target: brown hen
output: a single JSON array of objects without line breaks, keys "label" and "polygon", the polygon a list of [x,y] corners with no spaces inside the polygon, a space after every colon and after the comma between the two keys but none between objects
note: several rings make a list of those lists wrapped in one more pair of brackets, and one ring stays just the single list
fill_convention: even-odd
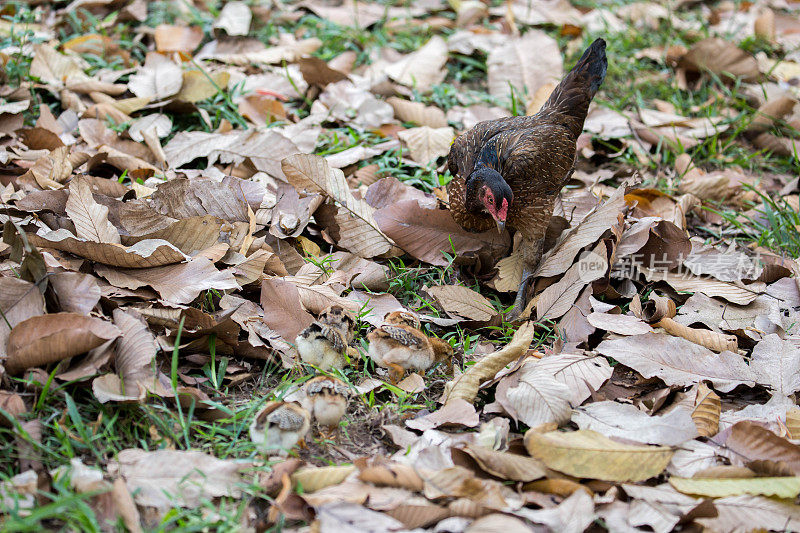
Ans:
[{"label": "brown hen", "polygon": [[555,199],[571,173],[575,159],[577,138],[581,134],[589,105],[605,77],[607,66],[604,39],[596,39],[583,54],[579,61],[554,90],[539,112],[530,116],[512,117],[482,122],[456,139],[449,154],[448,165],[453,178],[448,187],[452,216],[458,224],[468,231],[485,232],[496,224],[501,233],[506,226],[522,234],[523,275],[511,317],[519,316],[525,307],[527,286],[541,258],[545,234],[553,211]]}]

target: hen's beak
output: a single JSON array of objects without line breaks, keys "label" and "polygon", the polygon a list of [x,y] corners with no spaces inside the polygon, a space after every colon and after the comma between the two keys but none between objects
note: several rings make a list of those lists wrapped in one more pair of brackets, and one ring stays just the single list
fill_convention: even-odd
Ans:
[{"label": "hen's beak", "polygon": [[503,221],[495,219],[499,233],[502,234],[505,228],[506,223]]}]

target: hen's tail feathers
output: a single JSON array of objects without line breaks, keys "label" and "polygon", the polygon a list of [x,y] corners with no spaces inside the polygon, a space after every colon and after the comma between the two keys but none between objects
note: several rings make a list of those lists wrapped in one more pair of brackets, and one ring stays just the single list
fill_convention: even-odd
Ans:
[{"label": "hen's tail feathers", "polygon": [[542,112],[554,114],[556,119],[565,126],[577,137],[581,133],[590,102],[598,90],[604,79],[607,71],[606,42],[602,39],[597,39],[587,48],[575,66],[562,80],[552,93],[542,108]]}]

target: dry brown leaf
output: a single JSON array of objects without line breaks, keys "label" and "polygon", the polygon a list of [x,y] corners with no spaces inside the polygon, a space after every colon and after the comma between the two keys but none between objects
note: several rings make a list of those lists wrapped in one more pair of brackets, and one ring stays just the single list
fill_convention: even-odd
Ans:
[{"label": "dry brown leaf", "polygon": [[159,450],[151,452],[139,449],[126,449],[120,451],[110,469],[115,471],[124,479],[136,502],[141,506],[154,507],[164,510],[170,509],[176,504],[185,507],[197,507],[203,501],[223,496],[240,497],[241,493],[240,485],[244,481],[240,473],[248,464],[231,460],[222,460],[198,451]]},{"label": "dry brown leaf", "polygon": [[294,485],[302,487],[304,492],[314,492],[333,485],[337,485],[346,479],[350,474],[356,470],[355,465],[339,465],[337,466],[315,467],[300,468],[291,474],[291,480]]},{"label": "dry brown leaf", "polygon": [[44,190],[51,189],[61,189],[62,185],[73,172],[73,166],[70,161],[69,156],[69,148],[65,146],[61,146],[54,149],[48,154],[40,157],[25,175],[29,175],[33,177],[38,185]]},{"label": "dry brown leaf", "polygon": [[471,289],[460,285],[440,285],[425,288],[424,290],[436,299],[436,300],[449,315],[476,321],[486,322],[492,319],[497,313],[492,304],[488,299]]},{"label": "dry brown leaf", "polygon": [[447,209],[426,209],[420,206],[416,200],[406,200],[376,211],[374,217],[382,231],[406,252],[420,260],[433,265],[445,266],[449,264],[443,253],[457,255],[459,260],[473,258],[482,253],[486,252],[495,257],[504,253],[508,248],[510,239],[506,233],[499,235],[495,229],[482,233],[468,233],[456,223]]},{"label": "dry brown leaf", "polygon": [[402,59],[384,68],[384,72],[393,80],[399,84],[414,88],[423,93],[428,92],[432,86],[444,79],[446,72],[444,67],[448,57],[448,50],[446,42],[438,35],[433,37],[424,45],[412,53],[407,55]]},{"label": "dry brown leaf", "polygon": [[406,421],[406,427],[420,431],[426,431],[437,427],[444,426],[474,427],[478,425],[479,421],[479,416],[472,404],[461,399],[455,399],[447,402],[444,406],[430,414]]},{"label": "dry brown leaf", "polygon": [[709,440],[721,448],[720,452],[731,460],[732,464],[746,466],[755,461],[769,462],[783,465],[796,475],[800,472],[800,447],[794,444],[752,421],[742,421],[735,424],[730,428],[719,433]]},{"label": "dry brown leaf", "polygon": [[70,194],[66,204],[66,212],[75,224],[76,233],[79,238],[94,242],[101,243],[119,244],[121,242],[118,230],[109,221],[108,216],[109,208],[99,204],[93,199],[90,183],[86,178],[77,177],[70,182]]},{"label": "dry brown leaf", "polygon": [[27,319],[44,314],[44,298],[36,285],[18,278],[3,276],[0,280],[0,310],[2,310],[4,319],[0,321],[0,360],[5,359],[8,335],[12,328]]},{"label": "dry brown leaf", "polygon": [[74,313],[54,313],[46,315],[35,316],[21,322],[14,327],[8,337],[8,358],[5,362],[6,370],[12,375],[32,367],[40,366],[85,353],[109,340],[115,339],[121,334],[119,329],[109,322],[103,320]]},{"label": "dry brown leaf", "polygon": [[455,137],[455,133],[452,127],[441,127],[436,129],[426,126],[421,127],[406,129],[399,132],[398,136],[407,146],[410,152],[411,159],[423,165],[428,165],[434,160],[448,155],[452,143]]},{"label": "dry brown leaf", "polygon": [[435,129],[448,127],[448,123],[444,113],[441,109],[433,106],[427,106],[420,102],[414,102],[395,97],[391,97],[386,100],[393,108],[396,117],[404,122],[409,122]]},{"label": "dry brown leaf", "polygon": [[542,424],[553,423],[561,425],[568,421],[572,410],[570,402],[571,394],[566,385],[546,372],[539,369],[536,364],[528,363],[521,369],[515,383],[509,386],[503,396],[497,393],[497,400],[516,421],[520,421],[531,428]]},{"label": "dry brown leaf", "polygon": [[324,158],[313,155],[297,154],[282,160],[282,168],[290,183],[298,189],[305,189],[325,194],[337,202],[341,207],[336,217],[340,230],[340,245],[360,257],[369,258],[386,253],[392,248],[393,243],[379,228],[373,216],[375,210],[363,200],[357,199],[353,195],[341,170],[330,168]]},{"label": "dry brown leaf", "polygon": [[535,328],[533,322],[526,322],[517,329],[510,343],[498,351],[484,357],[464,373],[446,384],[444,397],[446,403],[459,398],[471,403],[477,395],[481,384],[495,377],[497,373],[510,363],[514,361],[525,353],[532,342]]},{"label": "dry brown leaf", "polygon": [[185,263],[149,268],[127,269],[112,269],[103,265],[96,265],[95,271],[115,286],[134,290],[145,286],[149,286],[156,290],[163,300],[178,304],[186,304],[195,300],[202,291],[213,289],[219,290],[238,289],[239,285],[230,271],[218,271],[209,259],[199,256]]},{"label": "dry brown leaf", "polygon": [[469,445],[462,448],[456,448],[450,449],[455,459],[458,452],[468,455],[485,472],[502,479],[514,481],[529,482],[546,476],[546,471],[542,463],[531,457],[493,450],[479,446]]},{"label": "dry brown leaf", "polygon": [[198,26],[176,26],[161,24],[155,28],[154,38],[157,51],[166,53],[177,52],[191,53],[198,47],[203,38],[203,30]]},{"label": "dry brown leaf", "polygon": [[791,338],[782,339],[776,334],[765,335],[753,350],[750,365],[758,376],[758,382],[774,391],[775,395],[789,396],[800,389],[800,350]]},{"label": "dry brown leaf", "polygon": [[635,335],[647,333],[653,331],[651,327],[640,319],[634,316],[628,315],[594,312],[587,316],[587,322],[596,328],[621,335]]},{"label": "dry brown leaf", "polygon": [[591,211],[578,225],[564,234],[555,247],[544,255],[534,275],[538,277],[549,277],[563,273],[571,266],[575,257],[581,249],[595,242],[608,230],[617,223],[618,214],[623,211],[625,206],[624,187],[620,187],[612,193],[610,197]]},{"label": "dry brown leaf", "polygon": [[535,361],[526,363],[526,367],[533,366],[534,373],[551,376],[566,386],[569,391],[569,403],[575,407],[581,404],[603,385],[612,375],[612,369],[605,358],[598,356],[579,354],[557,354],[543,357]]},{"label": "dry brown leaf", "polygon": [[360,458],[355,461],[355,465],[359,470],[359,474],[358,478],[362,481],[379,486],[397,487],[404,488],[417,492],[423,490],[423,482],[413,466],[395,462],[389,462],[377,457],[371,458]]},{"label": "dry brown leaf", "polygon": [[597,348],[598,352],[636,370],[646,377],[657,376],[669,385],[678,385],[683,386],[698,383],[704,380],[711,381],[719,391],[728,392],[741,384],[753,386],[757,378],[740,355],[730,352],[714,353],[706,348],[681,338],[655,333],[647,334],[603,341]]},{"label": "dry brown leaf", "polygon": [[658,475],[665,469],[673,454],[672,448],[658,446],[646,446],[623,444],[611,440],[599,433],[588,430],[569,432],[557,432],[539,433],[529,430],[525,435],[525,447],[531,455],[541,460],[550,468],[572,476],[610,481],[642,481]]},{"label": "dry brown leaf", "polygon": [[561,280],[545,289],[538,297],[536,303],[536,313],[539,320],[560,318],[569,310],[578,297],[580,292],[585,285],[604,276],[608,268],[608,263],[605,244],[601,242],[593,251],[585,254],[573,265],[567,270]]},{"label": "dry brown leaf", "polygon": [[695,43],[679,61],[679,66],[689,71],[696,72],[708,71],[719,76],[726,75],[743,78],[744,81],[755,81],[760,75],[758,64],[753,56],[737,47],[734,43],[719,38],[711,37]]},{"label": "dry brown leaf", "polygon": [[280,334],[286,340],[292,343],[300,332],[314,321],[314,317],[304,310],[300,300],[300,295],[297,287],[292,283],[276,278],[272,278],[263,280],[261,291],[261,304],[264,310],[263,320],[269,328]]},{"label": "dry brown leaf", "polygon": [[722,298],[732,303],[743,305],[749,304],[765,291],[766,285],[762,282],[756,282],[746,285],[739,283],[725,282],[706,277],[695,276],[689,277],[682,273],[668,271],[660,269],[652,269],[641,266],[636,266],[649,281],[665,281],[678,291],[699,292],[708,296]]},{"label": "dry brown leaf", "polygon": [[721,401],[719,396],[703,382],[698,384],[696,397],[694,403],[694,409],[691,416],[701,437],[713,437],[719,430],[719,422],[721,410]]},{"label": "dry brown leaf", "polygon": [[[517,98],[521,98],[523,93],[533,96],[539,88],[546,84],[557,84],[563,75],[563,62],[558,43],[541,30],[529,30],[524,36],[511,38],[503,45],[492,49],[487,58],[488,88],[491,95],[497,98],[509,98],[512,86],[516,92]],[[530,61],[532,51],[535,51],[536,61]]]},{"label": "dry brown leaf", "polygon": [[63,312],[71,312],[88,315],[93,310],[100,300],[101,292],[95,277],[77,272],[57,272],[49,276],[49,282],[57,298],[59,310]]},{"label": "dry brown leaf", "polygon": [[130,268],[143,268],[154,267],[176,263],[186,260],[186,256],[178,249],[166,241],[154,239],[145,240],[128,247],[112,244],[99,243],[80,240],[65,229],[61,229],[54,232],[49,232],[42,235],[27,235],[30,242],[36,246],[44,248],[51,248],[75,254],[100,263],[117,267]]},{"label": "dry brown leaf", "polygon": [[668,446],[678,446],[687,441],[695,438],[698,434],[695,424],[689,411],[676,408],[665,414],[658,416],[651,416],[632,405],[609,401],[598,401],[576,409],[572,416],[572,420],[581,429],[593,430],[606,436],[630,441]]}]

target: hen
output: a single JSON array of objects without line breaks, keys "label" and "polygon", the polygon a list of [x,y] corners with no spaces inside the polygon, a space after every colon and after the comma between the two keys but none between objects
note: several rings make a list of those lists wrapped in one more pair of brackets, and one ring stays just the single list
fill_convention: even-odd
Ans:
[{"label": "hen", "polygon": [[555,199],[573,170],[577,138],[581,134],[589,105],[605,77],[607,66],[604,39],[596,39],[583,54],[573,69],[565,76],[538,113],[530,116],[512,117],[482,122],[456,139],[449,153],[448,166],[453,178],[448,188],[451,212],[455,221],[467,231],[487,231],[495,225],[502,232],[506,225],[522,235],[521,250],[523,262],[523,275],[511,317],[519,316],[525,307],[528,284],[541,258],[545,234],[553,211]]}]

